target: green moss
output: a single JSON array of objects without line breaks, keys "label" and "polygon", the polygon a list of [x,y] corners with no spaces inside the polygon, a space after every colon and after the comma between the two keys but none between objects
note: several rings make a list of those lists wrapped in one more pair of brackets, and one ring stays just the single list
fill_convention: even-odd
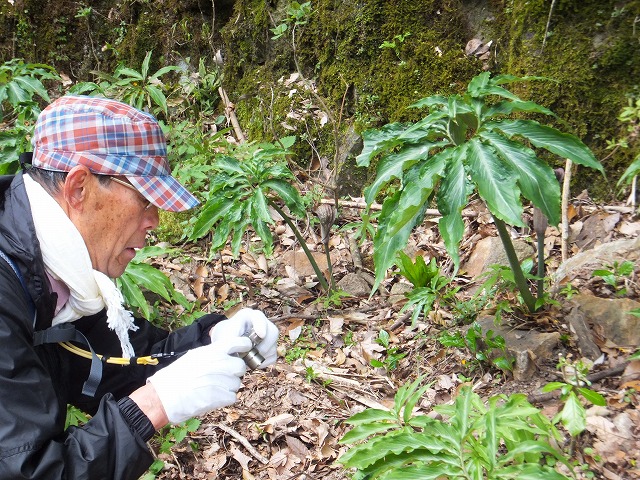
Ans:
[{"label": "green moss", "polygon": [[[497,25],[502,33],[498,38],[499,45],[504,46],[499,70],[519,75],[535,75],[547,77],[557,82],[529,82],[515,89],[519,95],[550,108],[566,123],[556,122],[556,126],[579,136],[590,146],[598,158],[605,158],[609,153],[606,149],[606,140],[619,137],[620,125],[616,118],[620,110],[626,103],[625,94],[632,91],[640,70],[640,54],[637,35],[634,38],[633,23],[640,7],[640,2],[586,1],[579,2],[558,1],[552,14],[546,41],[544,35],[549,15],[549,3],[542,0],[533,1],[513,0],[503,2]],[[597,174],[586,169],[579,169],[573,187],[577,192],[587,187],[592,197],[609,199],[612,192],[610,185]],[[608,159],[605,168],[610,177],[616,178],[630,159],[624,154]],[[555,162],[563,162],[556,158]]]}]

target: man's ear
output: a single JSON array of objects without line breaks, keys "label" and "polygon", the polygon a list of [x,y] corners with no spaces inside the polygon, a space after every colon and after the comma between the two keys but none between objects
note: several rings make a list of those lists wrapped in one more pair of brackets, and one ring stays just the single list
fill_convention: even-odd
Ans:
[{"label": "man's ear", "polygon": [[89,190],[95,186],[93,175],[87,167],[83,165],[79,165],[72,168],[69,172],[63,185],[62,191],[62,195],[67,204],[73,209],[81,211],[88,195]]}]

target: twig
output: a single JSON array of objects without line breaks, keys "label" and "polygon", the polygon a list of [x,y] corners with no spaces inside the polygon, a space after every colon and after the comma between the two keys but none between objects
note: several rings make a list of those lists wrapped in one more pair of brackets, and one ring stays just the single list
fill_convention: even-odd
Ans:
[{"label": "twig", "polygon": [[548,32],[552,16],[553,11],[555,6],[556,0],[552,0],[548,16],[547,24],[546,25],[544,35],[541,51],[543,51],[545,46]]},{"label": "twig", "polygon": [[[362,201],[358,201],[338,200],[338,206],[350,208],[359,208],[364,209],[368,208],[371,210],[379,211],[382,210],[382,205],[374,203],[368,206],[366,202]],[[477,217],[479,213],[471,209],[465,209],[461,213],[463,217]],[[432,216],[440,216],[442,215],[439,210],[435,209],[426,209],[425,215]],[[321,199],[320,202],[322,204],[330,204],[335,205],[335,199]]]},{"label": "twig", "polygon": [[229,427],[219,423],[217,423],[212,425],[222,430],[233,437],[237,440],[260,462],[265,465],[269,463],[269,460],[258,452],[244,436]]},{"label": "twig", "polygon": [[237,117],[234,111],[235,106],[231,103],[223,87],[219,87],[219,94],[225,105],[225,111],[229,117],[235,133],[239,143],[242,143],[246,141],[246,139],[237,119]]},{"label": "twig", "polygon": [[570,185],[572,173],[572,161],[568,158],[566,162],[563,182],[561,211],[562,213],[561,244],[561,254],[563,263],[568,259],[568,243],[569,231],[568,208],[570,193]]}]

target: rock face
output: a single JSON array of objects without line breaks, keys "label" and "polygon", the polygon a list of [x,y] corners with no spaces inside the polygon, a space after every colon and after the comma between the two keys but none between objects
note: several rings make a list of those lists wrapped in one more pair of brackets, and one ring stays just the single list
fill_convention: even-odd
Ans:
[{"label": "rock face", "polygon": [[530,380],[537,370],[536,359],[541,358],[550,358],[553,354],[553,350],[558,346],[560,338],[560,332],[540,332],[533,330],[516,330],[509,326],[503,325],[495,326],[493,317],[485,317],[478,320],[484,335],[488,330],[492,330],[495,334],[504,337],[506,347],[508,354],[514,358],[515,362],[513,370],[514,379],[518,381],[523,381]]},{"label": "rock face", "polygon": [[600,245],[595,248],[581,252],[570,258],[560,266],[552,276],[553,281],[556,289],[563,284],[572,280],[577,277],[589,278],[594,269],[602,268],[615,262],[631,261],[638,265],[640,258],[640,236],[633,239],[618,240]]},{"label": "rock face", "polygon": [[[486,237],[477,242],[469,259],[462,267],[467,275],[474,278],[486,271],[490,265],[495,264],[508,266],[509,264],[506,254],[501,241],[499,237]],[[533,247],[523,240],[515,239],[513,242],[516,253],[520,261],[533,256],[535,251]]]},{"label": "rock face", "polygon": [[576,306],[577,312],[574,311],[573,315],[580,315],[584,318],[584,322],[590,327],[594,342],[602,346],[607,341],[612,342],[614,346],[635,348],[640,345],[640,317],[630,314],[631,310],[640,308],[640,302],[625,298],[601,298],[589,295],[578,295],[572,298],[572,303]]}]

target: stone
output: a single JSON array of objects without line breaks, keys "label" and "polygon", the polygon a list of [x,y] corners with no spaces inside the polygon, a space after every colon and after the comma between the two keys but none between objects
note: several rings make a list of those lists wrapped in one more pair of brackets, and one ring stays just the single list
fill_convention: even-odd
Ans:
[{"label": "stone", "polygon": [[590,278],[593,271],[611,265],[615,262],[631,261],[637,264],[640,260],[640,236],[633,239],[627,239],[619,240],[599,245],[592,249],[578,253],[561,264],[551,277],[554,285],[553,290],[555,291],[562,285],[578,277],[585,278]]},{"label": "stone", "polygon": [[[482,239],[475,245],[468,261],[462,266],[462,270],[470,277],[474,278],[488,270],[489,266],[495,264],[507,266],[509,265],[505,250],[499,237],[494,237],[490,236]],[[531,258],[535,252],[534,248],[522,239],[512,239],[515,251],[520,262],[527,258]]]},{"label": "stone", "polygon": [[577,307],[573,307],[567,317],[567,321],[569,324],[576,340],[578,348],[582,356],[594,361],[601,356],[601,352],[599,348],[594,342],[592,333],[588,325],[584,314]]},{"label": "stone", "polygon": [[356,273],[347,273],[341,280],[337,282],[337,287],[342,290],[355,297],[368,297],[371,292],[371,286],[366,280]]},{"label": "stone", "polygon": [[410,284],[399,282],[393,284],[390,291],[390,295],[388,301],[390,305],[393,305],[400,302],[406,301],[405,293],[409,292],[414,288]]},{"label": "stone", "polygon": [[620,347],[627,347],[634,348],[640,346],[640,317],[632,315],[628,311],[640,308],[640,302],[626,298],[603,298],[581,294],[573,296],[571,301],[579,310],[584,315],[586,324],[590,327],[595,338],[600,338],[604,344],[605,339]]},{"label": "stone", "polygon": [[534,330],[515,330],[509,326],[503,325],[494,325],[494,317],[480,317],[477,321],[481,326],[483,334],[490,330],[504,338],[507,353],[515,359],[513,373],[515,381],[522,381],[531,380],[532,375],[537,371],[536,358],[549,358],[553,356],[554,349],[559,345],[560,337],[560,332],[541,332]]},{"label": "stone", "polygon": [[[289,250],[284,253],[281,258],[279,264],[283,266],[285,265],[290,266],[294,269],[296,274],[301,277],[311,277],[316,275],[314,270],[305,252],[301,250],[295,251]],[[311,253],[318,266],[323,273],[327,272],[328,266],[325,253],[321,252],[314,252]]]}]

